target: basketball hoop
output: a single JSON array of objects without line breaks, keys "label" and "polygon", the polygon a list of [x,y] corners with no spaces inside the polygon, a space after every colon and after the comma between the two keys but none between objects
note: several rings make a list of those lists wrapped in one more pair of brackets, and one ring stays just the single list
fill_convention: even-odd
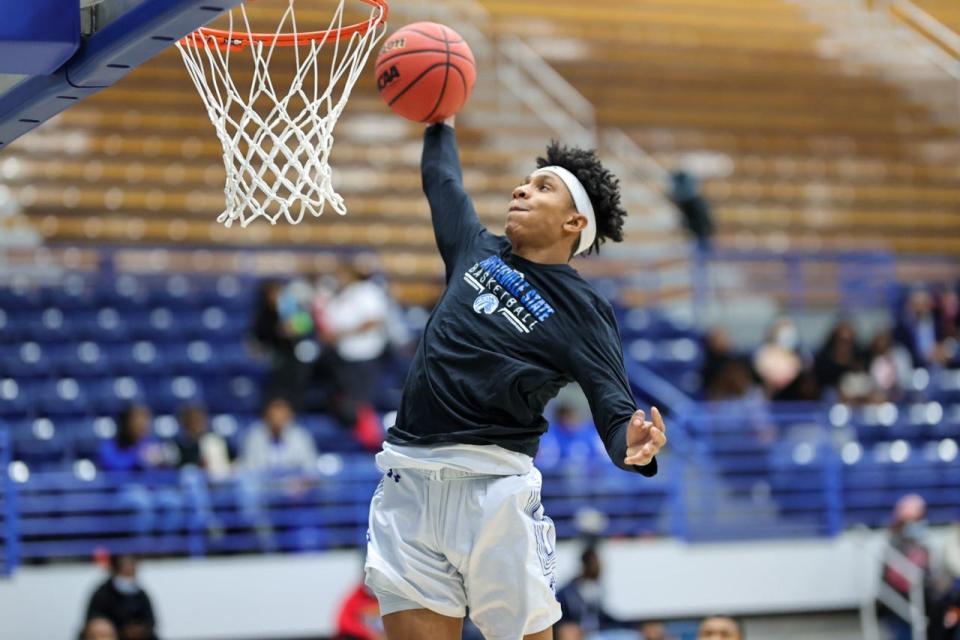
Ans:
[{"label": "basketball hoop", "polygon": [[[282,216],[293,225],[302,221],[307,214],[320,217],[327,203],[340,215],[347,213],[343,199],[333,188],[329,159],[333,141],[333,130],[372,50],[386,31],[388,0],[361,0],[372,7],[368,20],[352,25],[343,25],[344,0],[340,0],[327,31],[298,32],[293,0],[289,1],[274,34],[253,32],[244,6],[239,9],[242,28],[234,29],[235,13],[230,11],[227,30],[201,28],[177,43],[189,74],[199,92],[223,148],[226,177],[225,188],[226,208],[216,219],[229,228],[237,220],[243,228],[261,216],[275,225]],[[293,77],[288,88],[280,91],[269,74],[276,50],[285,48],[292,51]],[[243,67],[251,66],[249,86],[237,86],[244,73],[231,76],[231,63],[243,58]],[[330,72],[321,69],[320,55],[325,46],[333,51]]]}]

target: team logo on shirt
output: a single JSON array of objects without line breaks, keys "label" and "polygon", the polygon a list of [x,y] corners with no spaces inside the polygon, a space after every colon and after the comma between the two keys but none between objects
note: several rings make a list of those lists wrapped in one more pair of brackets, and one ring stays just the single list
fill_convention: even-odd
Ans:
[{"label": "team logo on shirt", "polygon": [[525,279],[523,274],[513,269],[495,254],[477,263],[464,274],[463,279],[479,293],[473,304],[474,312],[490,315],[495,313],[505,318],[519,333],[529,334],[536,325],[554,315],[555,310]]},{"label": "team logo on shirt", "polygon": [[473,304],[473,308],[476,313],[484,313],[488,315],[493,314],[499,306],[499,301],[496,296],[490,293],[483,293],[477,297]]}]

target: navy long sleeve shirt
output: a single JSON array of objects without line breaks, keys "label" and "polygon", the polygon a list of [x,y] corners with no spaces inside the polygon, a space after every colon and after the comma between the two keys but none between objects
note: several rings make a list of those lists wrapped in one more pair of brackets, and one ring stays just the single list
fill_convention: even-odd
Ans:
[{"label": "navy long sleeve shirt", "polygon": [[426,129],[422,160],[423,187],[429,202],[437,244],[445,266],[447,285],[426,326],[406,380],[396,423],[387,433],[388,443],[421,446],[452,444],[496,445],[534,457],[541,435],[548,429],[542,410],[564,385],[576,380],[586,394],[597,429],[614,464],[652,477],[657,471],[656,460],[643,467],[625,465],[627,425],[637,408],[625,372],[621,342],[612,307],[568,264],[538,264],[513,254],[509,239],[489,233],[480,222],[472,202],[464,190],[454,130],[442,124]]}]

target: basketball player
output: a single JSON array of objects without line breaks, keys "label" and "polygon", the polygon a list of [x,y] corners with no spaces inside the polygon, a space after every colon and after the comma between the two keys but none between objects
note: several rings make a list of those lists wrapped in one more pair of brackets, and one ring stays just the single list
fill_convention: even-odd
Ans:
[{"label": "basketball player", "polygon": [[482,225],[464,188],[452,120],[426,128],[422,160],[422,176],[438,247],[445,265],[447,287],[429,320],[408,375],[395,425],[389,431],[377,463],[386,473],[371,502],[366,582],[377,596],[388,640],[458,640],[466,611],[487,640],[549,639],[561,612],[554,593],[555,529],[540,504],[541,475],[531,464],[546,425],[543,407],[566,384],[576,380],[586,393],[599,432],[613,462],[624,470],[652,477],[657,471],[656,454],[666,442],[664,422],[654,407],[651,422],[636,407],[625,372],[620,338],[611,306],[568,263],[574,255],[596,251],[605,240],[621,241],[624,211],[620,206],[619,183],[591,152],[552,144],[534,172],[512,191],[504,237],[491,234]]}]

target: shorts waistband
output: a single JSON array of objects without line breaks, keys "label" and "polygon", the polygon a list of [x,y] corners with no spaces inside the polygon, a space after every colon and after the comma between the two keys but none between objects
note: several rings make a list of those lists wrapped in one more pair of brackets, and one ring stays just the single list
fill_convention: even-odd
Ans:
[{"label": "shorts waistband", "polygon": [[471,478],[502,477],[491,474],[480,473],[448,468],[430,469],[410,467],[404,468],[388,468],[386,472],[389,478],[394,474],[398,476],[408,473],[415,474],[424,478],[441,481],[454,479]]}]

